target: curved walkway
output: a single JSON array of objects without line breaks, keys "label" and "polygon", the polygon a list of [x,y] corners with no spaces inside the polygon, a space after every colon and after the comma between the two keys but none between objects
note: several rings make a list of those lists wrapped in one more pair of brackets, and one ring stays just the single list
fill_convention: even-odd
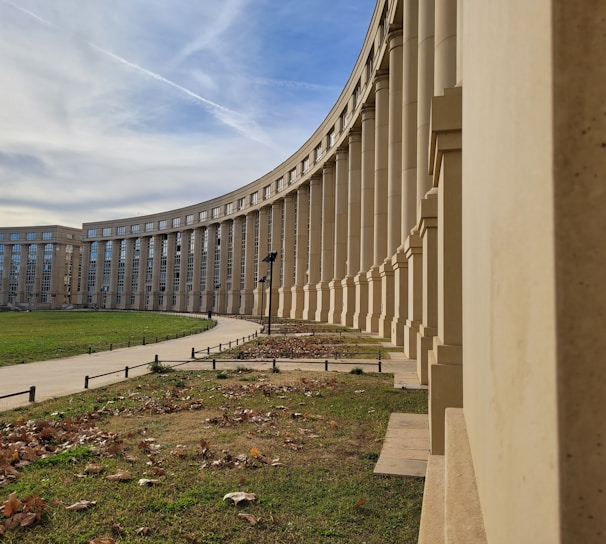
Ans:
[{"label": "curved walkway", "polygon": [[[77,393],[84,391],[85,376],[92,376],[115,371],[115,373],[91,380],[89,387],[95,388],[124,380],[124,368],[144,364],[138,368],[129,370],[130,377],[146,374],[149,370],[145,363],[151,363],[157,354],[160,361],[179,360],[185,361],[191,358],[192,348],[199,350],[247,337],[260,330],[259,324],[246,320],[216,316],[217,324],[214,328],[202,333],[164,342],[70,357],[10,366],[0,368],[0,395],[4,395],[27,390],[32,386],[36,386],[36,401]],[[28,394],[0,399],[0,412],[29,404]]]}]

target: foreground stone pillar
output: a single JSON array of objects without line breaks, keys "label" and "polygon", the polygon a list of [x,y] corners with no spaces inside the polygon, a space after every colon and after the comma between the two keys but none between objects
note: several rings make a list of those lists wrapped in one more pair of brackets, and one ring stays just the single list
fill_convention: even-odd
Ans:
[{"label": "foreground stone pillar", "polygon": [[317,299],[317,307],[315,320],[321,322],[327,322],[330,302],[330,296],[328,284],[331,278],[333,270],[334,248],[334,238],[333,234],[334,224],[334,167],[333,163],[326,163],[323,168],[322,195],[322,234],[321,267],[320,282],[316,285]]},{"label": "foreground stone pillar", "polygon": [[[284,197],[284,223],[282,260],[283,272],[282,283],[278,290],[279,302],[277,316],[289,318],[292,302],[292,294],[291,289],[293,285],[295,265],[295,242],[296,214],[295,204],[296,192],[291,192]],[[266,254],[261,257],[266,257]]]},{"label": "foreground stone pillar", "polygon": [[258,210],[258,219],[255,223],[254,233],[256,241],[257,261],[256,265],[257,267],[255,278],[256,283],[254,287],[254,302],[253,315],[260,317],[264,314],[265,309],[261,307],[261,298],[265,302],[260,290],[265,289],[264,285],[258,283],[261,278],[268,275],[266,263],[261,260],[267,255],[266,250],[267,246],[268,228],[268,218],[269,208],[265,207]]},{"label": "foreground stone pillar", "polygon": [[241,300],[241,273],[243,260],[242,247],[242,241],[244,218],[243,216],[238,216],[233,221],[233,225],[232,262],[232,268],[230,282],[230,288],[228,294],[228,303],[227,312],[230,314],[238,314]]},{"label": "foreground stone pillar", "polygon": [[[417,359],[417,337],[422,317],[422,296],[423,274],[422,257],[423,253],[422,246],[422,241],[420,236],[418,230],[414,229],[405,243],[404,250],[408,265],[408,303],[407,318],[404,331],[404,352],[407,357],[411,359]],[[417,370],[421,384],[427,384],[427,376],[422,382],[422,375],[417,363]]]},{"label": "foreground stone pillar", "polygon": [[304,303],[304,289],[305,279],[308,267],[308,235],[309,205],[310,189],[308,183],[299,187],[296,194],[297,204],[296,225],[296,249],[295,272],[295,282],[291,290],[292,301],[291,306],[290,317],[294,319],[300,319],[303,317]]},{"label": "foreground stone pillar", "polygon": [[255,277],[254,262],[255,251],[254,246],[254,241],[255,213],[248,213],[245,217],[244,246],[244,259],[245,263],[244,282],[244,288],[241,294],[240,311],[240,315],[251,315],[253,312],[254,296],[254,281]]},{"label": "foreground stone pillar", "polygon": [[436,335],[433,339],[432,351],[429,358],[430,366],[430,395],[429,412],[431,449],[433,454],[444,454],[444,422],[446,408],[462,407],[463,400],[462,293],[462,104],[461,87],[445,90],[445,95],[433,99],[431,163],[434,185],[438,190],[437,291],[437,302],[438,318]]}]

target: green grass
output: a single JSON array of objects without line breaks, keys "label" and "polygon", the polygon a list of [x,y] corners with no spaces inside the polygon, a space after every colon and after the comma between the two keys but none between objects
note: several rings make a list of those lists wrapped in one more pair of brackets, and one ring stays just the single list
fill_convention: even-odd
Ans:
[{"label": "green grass", "polygon": [[[180,371],[169,374],[156,374],[3,414],[0,423],[0,440],[40,428],[39,443],[78,442],[76,454],[58,453],[59,463],[35,461],[23,469],[15,482],[0,488],[0,505],[13,492],[21,499],[38,494],[45,501],[41,518],[31,527],[7,528],[2,543],[85,544],[98,537],[111,537],[120,543],[265,543],[284,544],[417,542],[424,479],[373,475],[373,469],[380,452],[389,416],[393,411],[423,413],[427,411],[427,392],[394,390],[392,375],[371,373],[356,375],[342,373],[282,372],[278,374],[255,372],[245,374],[249,380],[243,383],[241,373],[227,372],[223,380],[213,371]],[[225,494],[237,491],[255,493],[257,501],[237,504],[222,500]],[[129,482],[111,482],[105,476],[127,469],[133,477]],[[67,511],[66,507],[82,499],[97,503],[82,511]],[[92,461],[104,467],[101,473],[86,473],[86,466]],[[138,485],[138,478],[155,478],[158,484],[146,488]],[[93,441],[83,441],[79,426],[84,425]],[[97,435],[89,429],[92,420],[103,435]],[[271,466],[265,461],[279,458],[280,466]],[[240,513],[253,516],[254,526]],[[147,535],[137,534],[145,526]]]},{"label": "green grass", "polygon": [[202,330],[209,325],[209,321],[185,316],[170,315],[155,313],[88,311],[51,312],[0,312],[0,329],[3,338],[0,344],[0,366],[43,360],[86,353],[90,346],[94,352],[109,350],[111,344],[113,348],[126,347],[130,341],[132,345],[142,344],[144,336],[147,343],[173,338]]}]

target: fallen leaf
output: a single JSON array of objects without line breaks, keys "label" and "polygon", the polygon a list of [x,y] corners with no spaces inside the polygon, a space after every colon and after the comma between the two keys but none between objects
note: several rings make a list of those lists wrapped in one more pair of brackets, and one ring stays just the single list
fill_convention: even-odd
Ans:
[{"label": "fallen leaf", "polygon": [[140,527],[135,530],[135,533],[140,536],[147,536],[150,532],[150,528],[148,527]]},{"label": "fallen leaf", "polygon": [[238,517],[244,519],[250,523],[250,525],[254,526],[256,525],[258,521],[256,517],[250,514],[244,513],[240,513],[239,512]]},{"label": "fallen leaf", "polygon": [[354,509],[358,509],[360,508],[366,503],[366,499],[362,498],[354,505]]},{"label": "fallen leaf", "polygon": [[160,481],[156,479],[147,479],[143,478],[138,481],[139,486],[152,486],[160,483]]},{"label": "fallen leaf", "polygon": [[85,473],[90,474],[97,474],[103,471],[104,469],[103,465],[101,465],[97,463],[92,462],[87,465],[86,466],[84,470]]},{"label": "fallen leaf", "polygon": [[66,510],[72,511],[76,511],[83,510],[95,505],[96,501],[81,500],[71,505],[66,507]]},{"label": "fallen leaf", "polygon": [[242,501],[255,501],[257,497],[254,493],[236,492],[226,494],[223,498],[223,500],[231,499],[235,505]]},{"label": "fallen leaf", "polygon": [[112,481],[128,481],[132,479],[131,473],[125,470],[119,470],[115,473],[107,476],[106,479]]},{"label": "fallen leaf", "polygon": [[99,537],[89,541],[89,544],[115,544],[115,540],[113,538],[107,537]]},{"label": "fallen leaf", "polygon": [[12,515],[20,510],[22,506],[22,502],[17,498],[16,492],[12,492],[9,496],[4,506],[4,517],[11,517]]},{"label": "fallen leaf", "polygon": [[254,447],[250,449],[250,455],[254,457],[259,457],[260,455],[260,451],[258,448]]}]

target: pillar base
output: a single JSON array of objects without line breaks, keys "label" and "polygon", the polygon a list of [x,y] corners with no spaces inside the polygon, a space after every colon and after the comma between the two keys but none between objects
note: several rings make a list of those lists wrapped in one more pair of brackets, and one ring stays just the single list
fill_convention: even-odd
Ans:
[{"label": "pillar base", "polygon": [[291,288],[291,300],[290,319],[303,319],[304,301],[304,292],[303,287],[299,285],[296,285]]},{"label": "pillar base", "polygon": [[393,318],[394,306],[394,274],[391,259],[387,259],[380,267],[379,272],[381,279],[381,311],[378,328],[379,335],[383,338],[391,339],[391,330]]},{"label": "pillar base", "polygon": [[420,325],[420,321],[414,320],[415,321],[407,320],[405,325],[404,332],[404,352],[406,356],[410,359],[417,359],[417,337]]},{"label": "pillar base", "polygon": [[353,276],[348,276],[341,281],[342,288],[343,309],[341,316],[341,322],[344,326],[351,327],[353,326],[353,321],[354,311],[356,307],[356,287]]},{"label": "pillar base", "polygon": [[315,320],[316,315],[317,301],[317,293],[315,284],[308,284],[303,287],[304,294],[304,298],[303,319],[312,321]]},{"label": "pillar base", "polygon": [[404,341],[405,321],[398,317],[394,317],[391,323],[391,341],[393,345],[400,346],[404,347]]},{"label": "pillar base", "polygon": [[380,308],[381,300],[381,280],[378,267],[372,267],[367,274],[368,286],[368,312],[366,318],[366,330],[370,332],[378,333],[379,329]]},{"label": "pillar base", "polygon": [[334,279],[329,282],[330,298],[330,308],[328,314],[328,322],[332,324],[341,325],[341,316],[343,309],[343,295],[341,281],[342,280]]},{"label": "pillar base", "polygon": [[353,314],[353,327],[362,330],[366,330],[366,316],[368,312],[368,283],[365,272],[360,272],[354,277],[355,291],[355,310]]},{"label": "pillar base", "polygon": [[328,322],[328,315],[330,304],[330,295],[328,282],[319,282],[316,286],[317,300],[317,304],[315,320],[319,322]]},{"label": "pillar base", "polygon": [[289,318],[292,305],[292,295],[290,287],[280,287],[278,290],[279,303],[277,313],[278,317]]}]

